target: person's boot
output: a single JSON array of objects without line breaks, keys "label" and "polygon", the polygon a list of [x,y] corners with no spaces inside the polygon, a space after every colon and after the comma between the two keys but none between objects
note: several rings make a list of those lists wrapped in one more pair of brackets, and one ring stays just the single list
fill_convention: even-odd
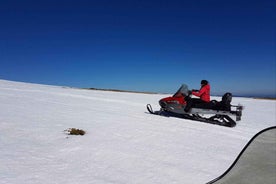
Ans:
[{"label": "person's boot", "polygon": [[185,97],[186,105],[184,109],[185,112],[188,113],[190,111],[192,103],[191,105],[191,97],[187,96]]},{"label": "person's boot", "polygon": [[185,107],[184,110],[186,113],[189,113],[190,109],[189,109]]}]

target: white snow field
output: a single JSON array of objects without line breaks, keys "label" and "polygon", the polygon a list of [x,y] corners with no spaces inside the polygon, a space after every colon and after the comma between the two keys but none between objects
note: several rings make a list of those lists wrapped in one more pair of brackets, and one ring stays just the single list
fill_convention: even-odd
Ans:
[{"label": "white snow field", "polygon": [[[169,95],[157,94],[145,94],[91,90],[77,89],[65,87],[33,84],[0,80],[0,184],[7,184],[112,184],[203,184],[221,175],[232,163],[249,140],[258,132],[268,127],[276,125],[276,101],[234,97],[231,104],[241,104],[245,106],[243,113],[242,120],[238,122],[236,127],[232,128],[177,118],[156,116],[147,113],[146,104],[151,103],[154,109],[159,110],[158,100]],[[69,135],[63,131],[69,128],[77,128],[87,131],[84,136]],[[220,97],[212,97],[220,101]]]}]

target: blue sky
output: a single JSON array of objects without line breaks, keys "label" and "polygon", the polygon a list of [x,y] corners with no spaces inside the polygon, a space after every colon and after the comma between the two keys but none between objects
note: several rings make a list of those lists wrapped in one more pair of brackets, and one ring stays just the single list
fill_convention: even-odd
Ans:
[{"label": "blue sky", "polygon": [[76,87],[91,87],[172,93],[183,83],[194,89],[200,87],[199,83],[203,79],[210,81],[212,94],[221,94],[228,91],[238,95],[276,95],[276,59],[275,55],[276,25],[275,0],[197,0],[193,1],[179,0],[64,0],[23,0],[12,0],[6,1],[0,0],[0,79]]}]

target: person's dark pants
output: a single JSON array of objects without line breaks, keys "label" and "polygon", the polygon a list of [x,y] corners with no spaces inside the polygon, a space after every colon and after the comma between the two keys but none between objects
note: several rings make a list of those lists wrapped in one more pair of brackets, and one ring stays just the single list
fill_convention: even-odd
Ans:
[{"label": "person's dark pants", "polygon": [[185,100],[187,104],[186,105],[184,110],[185,112],[189,112],[192,107],[194,107],[195,104],[201,104],[206,103],[206,102],[198,98],[192,98],[187,96],[186,98],[185,96]]}]

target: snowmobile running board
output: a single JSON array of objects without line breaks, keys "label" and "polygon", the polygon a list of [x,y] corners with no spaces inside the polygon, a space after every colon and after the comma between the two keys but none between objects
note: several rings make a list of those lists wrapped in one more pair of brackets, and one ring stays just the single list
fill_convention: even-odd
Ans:
[{"label": "snowmobile running board", "polygon": [[[153,111],[151,104],[147,104],[147,109],[150,114],[152,114],[164,116],[169,117],[176,117],[181,118],[198,121],[207,123],[219,125],[221,126],[232,127],[236,126],[236,122],[229,116],[234,115],[236,116],[236,121],[239,121],[241,118],[242,106],[233,106],[231,107],[236,107],[236,111],[225,111],[209,109],[194,108],[193,107],[189,113],[184,112],[184,109],[180,112],[171,112],[167,110],[162,108],[158,111]],[[208,114],[214,114],[213,116],[209,117],[204,117],[201,115],[205,115]]]}]

